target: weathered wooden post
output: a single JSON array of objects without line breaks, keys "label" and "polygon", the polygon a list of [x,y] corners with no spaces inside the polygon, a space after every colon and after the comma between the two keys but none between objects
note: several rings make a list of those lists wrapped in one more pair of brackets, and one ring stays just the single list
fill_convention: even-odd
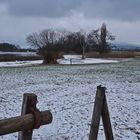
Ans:
[{"label": "weathered wooden post", "polygon": [[[34,113],[30,111],[34,109],[36,109],[37,100],[37,96],[35,94],[31,94],[27,93],[25,95],[24,93],[22,107],[21,116],[27,114],[32,113]],[[27,130],[19,132],[18,140],[32,140],[32,134],[33,130],[31,129],[32,130]],[[33,126],[32,127],[33,129]]]},{"label": "weathered wooden post", "polygon": [[89,140],[97,140],[99,127],[100,119],[101,113],[102,115],[102,110],[104,98],[104,94],[102,94],[102,90],[105,90],[103,88],[98,86],[97,89],[96,94],[94,107],[93,114],[92,118],[91,125],[90,133]]},{"label": "weathered wooden post", "polygon": [[90,132],[89,139],[90,140],[97,140],[98,136],[99,126],[100,122],[100,118],[102,115],[103,124],[105,132],[106,140],[114,140],[113,135],[111,124],[110,120],[109,113],[108,109],[107,104],[105,93],[105,89],[107,88],[99,86],[98,85],[96,93],[95,102],[93,113],[92,119]]},{"label": "weathered wooden post", "polygon": [[40,112],[37,108],[36,106],[37,102],[37,96],[34,94],[30,93],[26,93],[25,95],[24,93],[22,108],[21,116],[26,114],[30,114],[30,113],[34,115],[34,126],[33,124],[32,129],[28,130],[25,130],[21,132],[19,132],[19,135],[18,140],[31,140],[32,138],[33,129],[36,129],[40,127],[41,123],[41,116]]}]

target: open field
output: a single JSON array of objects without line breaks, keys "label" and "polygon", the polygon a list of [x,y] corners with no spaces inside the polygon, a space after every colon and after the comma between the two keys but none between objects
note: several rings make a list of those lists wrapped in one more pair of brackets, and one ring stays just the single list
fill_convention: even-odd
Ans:
[{"label": "open field", "polygon": [[[107,97],[111,119],[115,140],[140,140],[140,72],[140,59],[138,58],[129,61],[117,63],[105,64],[83,65],[74,65],[70,66],[66,65],[42,66],[27,67],[11,68],[0,68],[0,119],[4,118],[9,117],[20,115],[21,108],[22,102],[22,95],[27,92],[31,93],[32,92],[37,94],[39,102],[38,107],[42,110],[50,109],[53,115],[53,122],[49,125],[44,126],[39,129],[34,131],[33,140],[88,140],[88,136],[90,131],[90,127],[89,125],[91,120],[94,102],[94,99],[96,90],[96,86],[100,85],[100,84],[107,87]],[[18,137],[16,133],[0,137],[0,140],[14,140]],[[104,133],[103,128],[101,123],[99,135],[99,140],[104,140]]]}]

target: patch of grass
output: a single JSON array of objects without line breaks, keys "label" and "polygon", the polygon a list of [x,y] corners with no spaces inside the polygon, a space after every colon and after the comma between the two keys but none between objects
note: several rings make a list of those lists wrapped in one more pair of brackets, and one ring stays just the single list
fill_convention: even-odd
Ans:
[{"label": "patch of grass", "polygon": [[86,57],[93,58],[129,58],[140,57],[140,52],[136,52],[126,51],[115,51],[113,52],[101,54],[97,52],[92,52],[86,53]]}]

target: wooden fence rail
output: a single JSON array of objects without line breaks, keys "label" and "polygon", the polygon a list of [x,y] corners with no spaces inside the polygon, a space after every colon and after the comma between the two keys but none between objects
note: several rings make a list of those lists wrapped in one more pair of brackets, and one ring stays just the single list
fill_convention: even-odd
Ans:
[{"label": "wooden fence rail", "polygon": [[[26,115],[20,116],[7,119],[1,120],[0,121],[0,136],[3,135],[4,135],[20,131],[28,130],[32,130],[33,128],[34,122],[34,118],[33,114],[28,114]],[[52,119],[52,115],[51,115],[50,111],[42,111],[41,114],[41,125],[43,125],[51,123]]]}]

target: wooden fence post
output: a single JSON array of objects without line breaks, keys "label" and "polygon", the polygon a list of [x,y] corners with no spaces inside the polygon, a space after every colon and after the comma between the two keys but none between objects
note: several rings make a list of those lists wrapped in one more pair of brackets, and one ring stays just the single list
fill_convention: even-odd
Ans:
[{"label": "wooden fence post", "polygon": [[[21,116],[27,114],[32,113],[30,109],[32,108],[32,109],[36,110],[37,98],[38,97],[34,94],[30,93],[25,93],[23,97],[23,102],[22,107]],[[19,132],[18,140],[32,140],[32,136],[33,130],[27,130]],[[32,127],[33,129],[33,126]]]},{"label": "wooden fence post", "polygon": [[97,140],[99,127],[100,119],[101,113],[102,115],[102,110],[104,98],[104,94],[102,94],[102,89],[103,91],[102,87],[97,87],[96,95],[95,100],[94,108],[92,117],[91,126],[89,138],[89,140]]},{"label": "wooden fence post", "polygon": [[100,117],[102,116],[103,124],[105,132],[106,140],[114,140],[113,135],[110,119],[109,114],[106,98],[105,93],[105,89],[107,88],[99,86],[98,85],[96,93],[95,102],[93,113],[92,119],[90,132],[89,139],[90,140],[97,140],[99,128],[100,121]]}]

